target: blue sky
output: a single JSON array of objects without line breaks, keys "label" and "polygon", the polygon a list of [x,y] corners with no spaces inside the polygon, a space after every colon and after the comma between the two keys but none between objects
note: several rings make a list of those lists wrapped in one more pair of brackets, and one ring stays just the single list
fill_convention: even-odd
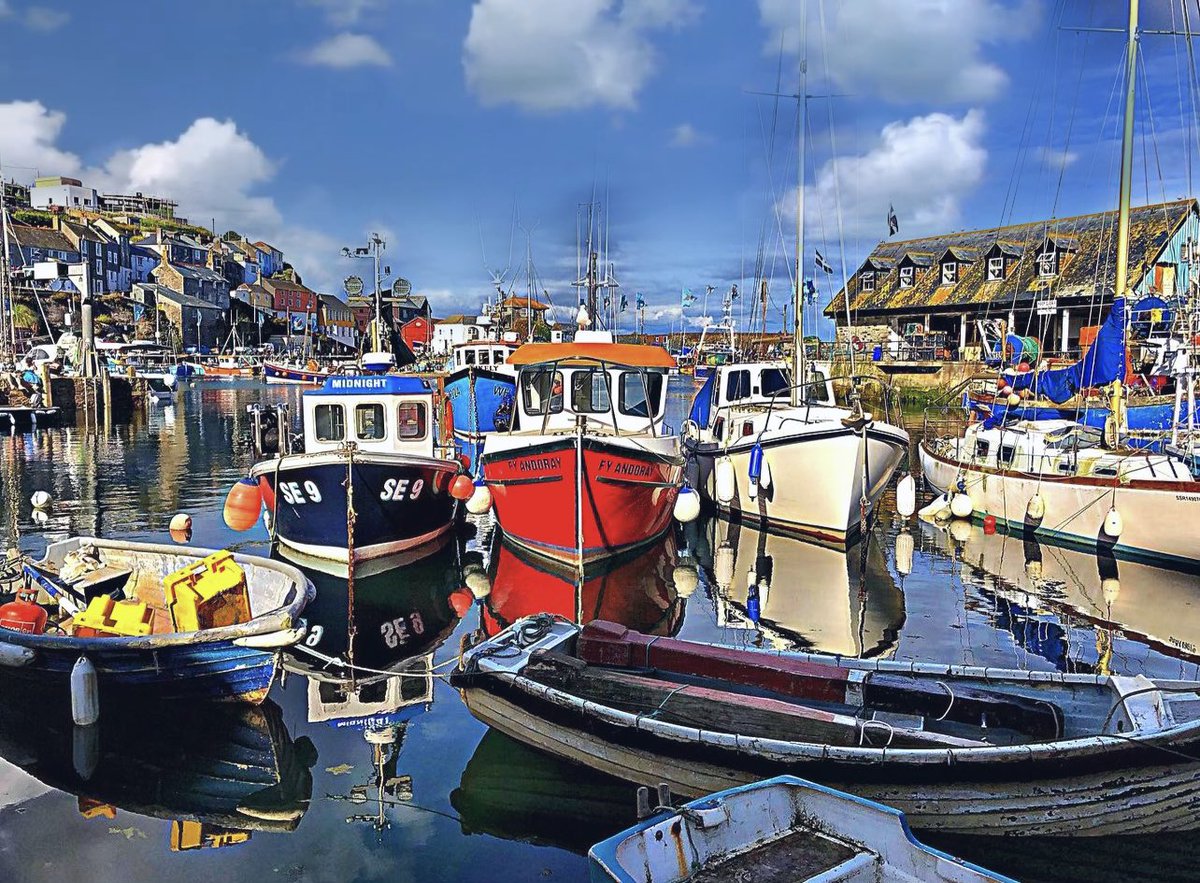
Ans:
[{"label": "blue sky", "polygon": [[[6,177],[68,173],[102,189],[161,193],[181,201],[181,215],[277,243],[313,286],[339,292],[341,278],[363,269],[337,257],[340,246],[360,244],[375,229],[388,240],[388,262],[432,298],[437,313],[472,311],[491,290],[488,270],[520,269],[529,228],[533,261],[561,316],[573,315],[577,205],[607,193],[612,260],[629,301],[644,291],[650,328],[678,327],[680,287],[751,285],[760,251],[772,273],[770,321],[777,326],[787,293],[795,204],[795,102],[781,102],[771,142],[773,102],[750,91],[796,91],[799,58],[807,53],[810,93],[844,96],[810,102],[806,237],[836,264],[855,266],[885,231],[886,207],[894,204],[904,236],[1100,210],[1114,204],[1117,121],[1110,100],[1124,50],[1121,36],[1064,31],[1059,25],[1121,26],[1120,3],[1095,0],[832,0],[808,2],[808,29],[800,27],[801,0],[208,0],[201,4],[0,0],[0,157]],[[1135,199],[1187,196],[1195,132],[1183,43],[1149,35],[1143,40],[1154,135],[1145,121]],[[1146,28],[1182,26],[1180,0],[1150,0],[1142,18]],[[823,299],[839,279],[820,277]]]}]

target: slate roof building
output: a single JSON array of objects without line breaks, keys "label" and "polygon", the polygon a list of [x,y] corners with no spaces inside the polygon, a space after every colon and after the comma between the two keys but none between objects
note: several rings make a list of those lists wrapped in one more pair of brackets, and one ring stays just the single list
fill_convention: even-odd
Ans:
[{"label": "slate roof building", "polygon": [[[851,322],[854,328],[888,328],[903,335],[919,327],[921,332],[946,332],[948,345],[962,358],[962,351],[980,344],[976,319],[1003,318],[1015,334],[1040,338],[1043,350],[1069,353],[1077,348],[1081,326],[1099,324],[1112,300],[1115,287],[1117,212],[1112,211],[899,241],[879,242],[848,282]],[[1200,275],[1200,211],[1194,198],[1131,208],[1129,283],[1135,295],[1154,293],[1167,297],[1187,294]],[[840,290],[824,311],[842,330],[846,324],[845,297]]]}]

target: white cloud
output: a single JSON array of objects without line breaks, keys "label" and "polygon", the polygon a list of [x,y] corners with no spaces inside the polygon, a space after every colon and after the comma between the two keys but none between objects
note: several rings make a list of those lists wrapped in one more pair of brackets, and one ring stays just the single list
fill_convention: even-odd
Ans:
[{"label": "white cloud", "polygon": [[700,132],[691,123],[683,123],[674,127],[672,131],[671,146],[676,147],[691,147],[708,141],[708,137]]},{"label": "white cloud", "polygon": [[[886,219],[889,205],[894,205],[904,238],[954,229],[961,219],[961,202],[982,181],[988,154],[982,142],[985,128],[983,112],[974,108],[959,118],[939,112],[885,125],[875,147],[865,153],[824,163],[806,192],[806,226],[813,231],[821,211],[827,236],[836,236],[832,215],[839,190],[846,239],[858,237],[873,242],[886,237]],[[781,210],[795,219],[795,188],[781,205]]]},{"label": "white cloud", "polygon": [[0,18],[10,17],[13,14],[13,10],[10,4],[5,0],[0,0]]},{"label": "white cloud", "polygon": [[1078,152],[1064,149],[1059,149],[1047,147],[1042,147],[1039,152],[1042,161],[1050,168],[1055,170],[1064,169],[1076,162],[1079,157]]},{"label": "white cloud", "polygon": [[[980,101],[995,98],[1009,82],[1003,69],[984,55],[989,46],[1030,36],[1037,24],[1039,0],[1022,0],[1018,5],[1000,0],[856,0],[832,5],[827,11],[828,34],[822,41],[816,15],[811,14],[808,30],[809,56],[815,58],[822,43],[834,48],[827,60],[830,75],[839,88],[899,103],[922,101]],[[775,55],[782,44],[786,53],[801,53],[801,5],[793,0],[758,0],[760,17],[770,34],[763,51]],[[822,72],[822,64],[812,64],[809,73]]]},{"label": "white cloud", "polygon": [[[16,168],[22,170],[18,177],[33,177],[32,173],[25,175],[26,170],[34,170],[43,175],[77,175],[83,165],[77,155],[59,149],[55,144],[66,121],[66,116],[62,112],[50,110],[38,101],[14,101],[0,104],[0,159],[8,169]],[[8,170],[5,177],[11,177],[14,173]]]},{"label": "white cloud", "polygon": [[332,24],[339,27],[344,27],[357,24],[362,18],[365,13],[381,8],[384,4],[383,0],[306,0],[307,4],[322,9],[325,15]]},{"label": "white cloud", "polygon": [[33,6],[27,9],[24,15],[24,22],[29,29],[42,32],[51,32],[65,25],[70,19],[70,13],[45,7]]},{"label": "white cloud", "polygon": [[361,66],[375,66],[386,67],[392,65],[392,59],[389,53],[372,37],[362,34],[343,32],[330,37],[302,53],[300,57],[304,63],[342,69]]},{"label": "white cloud", "polygon": [[695,18],[696,8],[690,0],[624,0],[617,9],[613,0],[476,0],[464,45],[463,60],[467,83],[485,105],[512,103],[531,111],[552,111],[593,106],[633,108],[637,94],[656,68],[656,53],[649,36],[654,30],[685,25]]}]

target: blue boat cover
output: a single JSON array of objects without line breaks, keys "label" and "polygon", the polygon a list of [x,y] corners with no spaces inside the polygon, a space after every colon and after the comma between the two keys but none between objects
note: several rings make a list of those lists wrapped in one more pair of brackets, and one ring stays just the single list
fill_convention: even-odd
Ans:
[{"label": "blue boat cover", "polygon": [[709,375],[704,384],[694,397],[689,417],[693,421],[699,426],[704,427],[708,426],[712,406],[716,388],[716,371]]},{"label": "blue boat cover", "polygon": [[1012,382],[1014,391],[1032,388],[1055,403],[1064,403],[1081,389],[1098,386],[1124,379],[1126,354],[1124,334],[1125,298],[1117,298],[1093,345],[1089,349],[1083,359],[1068,367],[1014,375]]},{"label": "blue boat cover", "polygon": [[306,391],[305,395],[362,395],[367,394],[390,395],[432,395],[432,388],[426,380],[417,376],[407,375],[335,375],[326,379],[321,390]]}]

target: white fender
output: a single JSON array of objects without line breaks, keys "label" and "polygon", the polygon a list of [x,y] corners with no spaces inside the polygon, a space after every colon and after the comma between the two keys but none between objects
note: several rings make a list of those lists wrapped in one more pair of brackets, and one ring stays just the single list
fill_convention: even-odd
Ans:
[{"label": "white fender", "polygon": [[699,494],[689,487],[680,488],[673,510],[673,515],[676,520],[682,523],[687,523],[695,520],[700,515],[700,501]]},{"label": "white fender", "polygon": [[1104,533],[1111,538],[1119,538],[1123,530],[1123,519],[1120,513],[1114,508],[1110,508],[1104,519],[1103,526]]},{"label": "white fender", "polygon": [[1045,515],[1045,502],[1043,497],[1039,494],[1035,493],[1028,502],[1027,507],[1026,514],[1029,521],[1035,524],[1039,524],[1043,519]]},{"label": "white fender", "polygon": [[897,510],[902,517],[909,518],[916,510],[916,483],[914,477],[910,474],[900,479],[897,485],[896,494],[896,502]]},{"label": "white fender", "polygon": [[913,565],[914,545],[914,538],[910,533],[904,531],[897,534],[895,541],[895,552],[896,570],[905,577],[911,573]]},{"label": "white fender", "polygon": [[974,510],[974,506],[968,494],[961,492],[953,495],[950,501],[951,512],[956,518],[963,519],[970,518]]},{"label": "white fender", "polygon": [[949,493],[943,493],[938,496],[928,504],[919,510],[918,516],[922,518],[929,520],[937,519],[944,511],[948,516],[950,505],[950,497]]},{"label": "white fender", "polygon": [[478,483],[475,487],[471,495],[466,502],[465,506],[468,513],[475,515],[481,515],[489,511],[492,505],[492,495],[489,488],[484,483]]},{"label": "white fender", "polygon": [[732,459],[726,455],[717,459],[714,465],[715,494],[718,502],[724,505],[728,505],[733,501],[736,491],[736,479]]}]

